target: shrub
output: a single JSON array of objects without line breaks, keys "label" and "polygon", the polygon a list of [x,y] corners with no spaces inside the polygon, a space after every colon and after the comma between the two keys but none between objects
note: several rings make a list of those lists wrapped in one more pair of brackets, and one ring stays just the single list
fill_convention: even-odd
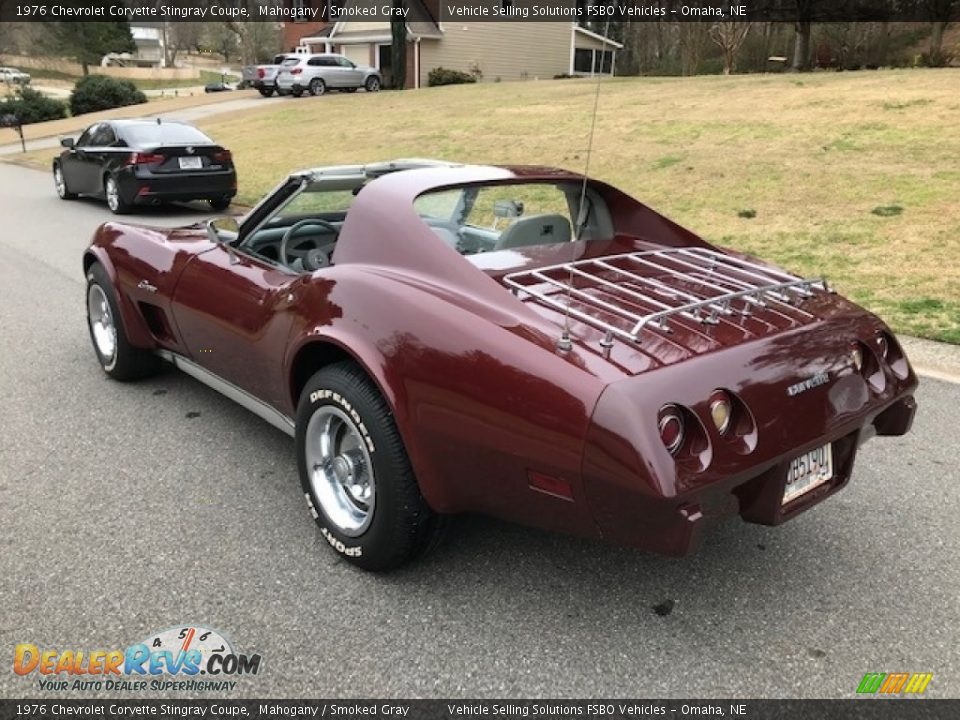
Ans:
[{"label": "shrub", "polygon": [[89,75],[78,80],[70,96],[69,102],[72,114],[77,115],[147,102],[146,96],[130,80],[124,80],[98,75]]},{"label": "shrub", "polygon": [[49,97],[38,91],[28,86],[19,86],[13,96],[4,101],[0,102],[0,116],[9,114],[16,115],[22,125],[64,118],[67,116],[67,108],[65,103]]},{"label": "shrub", "polygon": [[468,73],[449,69],[438,67],[430,71],[428,75],[428,86],[436,86],[477,83],[477,78]]}]

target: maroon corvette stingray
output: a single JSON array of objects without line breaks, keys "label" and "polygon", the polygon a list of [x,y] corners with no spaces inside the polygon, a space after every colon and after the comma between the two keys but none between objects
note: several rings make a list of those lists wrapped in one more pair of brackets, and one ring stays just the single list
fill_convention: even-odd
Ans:
[{"label": "maroon corvette stingray", "polygon": [[300,477],[308,507],[332,548],[360,567],[386,570],[430,547],[446,515],[467,510],[673,555],[690,553],[710,518],[735,514],[750,522],[778,525],[841,489],[850,479],[858,446],[872,436],[906,434],[915,412],[916,377],[894,336],[877,317],[839,296],[822,279],[802,279],[756,259],[717,248],[607,184],[554,168],[475,166],[412,160],[361,166],[326,167],[292,174],[238,224],[230,218],[171,231],[110,222],[99,228],[84,258],[89,326],[96,354],[107,375],[122,380],[144,377],[168,361],[295,437]]}]

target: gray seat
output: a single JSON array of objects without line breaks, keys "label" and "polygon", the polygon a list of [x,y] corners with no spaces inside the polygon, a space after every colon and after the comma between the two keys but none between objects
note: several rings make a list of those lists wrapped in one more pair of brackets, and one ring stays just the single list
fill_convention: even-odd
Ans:
[{"label": "gray seat", "polygon": [[494,249],[497,250],[567,242],[571,240],[572,232],[569,220],[561,214],[542,214],[525,217],[521,217],[503,231],[498,239]]}]

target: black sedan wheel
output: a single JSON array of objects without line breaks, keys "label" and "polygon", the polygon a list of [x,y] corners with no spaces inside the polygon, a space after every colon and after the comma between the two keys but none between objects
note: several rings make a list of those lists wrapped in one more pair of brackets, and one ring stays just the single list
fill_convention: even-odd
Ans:
[{"label": "black sedan wheel", "polygon": [[230,206],[231,202],[231,198],[227,197],[208,200],[208,203],[213,211],[220,212],[224,211]]},{"label": "black sedan wheel", "polygon": [[367,570],[386,570],[400,565],[434,546],[440,536],[442,518],[432,512],[422,496],[390,409],[377,388],[359,366],[350,361],[324,367],[308,381],[301,395],[296,417],[296,450],[302,486],[310,509],[325,541],[348,562]]},{"label": "black sedan wheel", "polygon": [[375,77],[369,77],[366,81],[364,86],[367,92],[378,92],[381,88],[381,82],[379,78]]},{"label": "black sedan wheel", "polygon": [[61,199],[68,200],[75,199],[78,195],[69,191],[62,169],[59,163],[54,165],[53,171],[55,186],[58,195]]},{"label": "black sedan wheel", "polygon": [[114,214],[126,214],[130,209],[130,205],[122,198],[117,180],[112,176],[106,176],[104,183],[104,188],[106,200],[109,208]]},{"label": "black sedan wheel", "polygon": [[314,96],[322,95],[326,93],[326,83],[320,78],[313,78],[309,84],[309,92]]}]

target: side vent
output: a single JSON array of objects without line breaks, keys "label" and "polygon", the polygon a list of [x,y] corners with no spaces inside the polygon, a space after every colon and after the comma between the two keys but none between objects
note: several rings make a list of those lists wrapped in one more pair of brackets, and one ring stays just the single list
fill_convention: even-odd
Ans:
[{"label": "side vent", "polygon": [[151,333],[157,341],[171,342],[173,338],[165,313],[161,308],[145,302],[141,302],[137,305]]}]

